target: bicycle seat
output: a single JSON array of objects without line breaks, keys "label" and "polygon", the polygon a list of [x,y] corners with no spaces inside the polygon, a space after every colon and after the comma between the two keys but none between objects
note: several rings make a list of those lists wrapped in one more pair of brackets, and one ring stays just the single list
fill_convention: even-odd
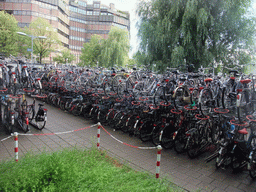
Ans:
[{"label": "bicycle seat", "polygon": [[247,132],[246,128],[244,128],[238,131],[238,133],[245,135],[249,134],[248,133],[248,130]]},{"label": "bicycle seat", "polygon": [[241,80],[239,81],[243,84],[247,84],[251,82],[251,79],[243,79],[245,80]]},{"label": "bicycle seat", "polygon": [[212,82],[214,80],[211,78],[207,78],[203,81],[208,82]]},{"label": "bicycle seat", "polygon": [[14,66],[8,65],[7,66],[9,69],[10,71],[13,67],[14,69]]}]

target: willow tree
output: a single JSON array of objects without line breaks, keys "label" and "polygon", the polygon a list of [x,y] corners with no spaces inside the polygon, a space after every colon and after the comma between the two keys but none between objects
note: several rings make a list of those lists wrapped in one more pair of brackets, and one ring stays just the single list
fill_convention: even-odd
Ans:
[{"label": "willow tree", "polygon": [[215,62],[230,63],[238,61],[240,54],[246,54],[248,59],[254,47],[253,40],[255,36],[255,18],[246,16],[247,11],[251,4],[251,0],[161,0],[143,1],[141,0],[138,7],[137,12],[140,18],[138,25],[138,35],[140,39],[140,51],[145,54],[151,65],[154,63],[158,65],[158,69],[163,69],[167,66],[179,66],[183,64],[194,64],[196,68],[202,65],[207,66]]},{"label": "willow tree", "polygon": [[10,54],[15,54],[16,52],[16,44],[18,37],[17,33],[19,29],[17,25],[18,23],[14,16],[9,14],[4,11],[0,11],[0,52],[5,54],[7,56]]},{"label": "willow tree", "polygon": [[124,66],[128,60],[128,55],[130,47],[129,44],[129,35],[127,31],[123,29],[121,29],[117,27],[112,27],[108,35],[107,39],[103,41],[101,53],[100,58],[100,64],[103,66],[108,67],[112,67],[115,65],[120,66]]},{"label": "willow tree", "polygon": [[58,34],[57,32],[47,20],[42,18],[38,18],[32,22],[29,26],[27,33],[27,34],[32,35],[38,37],[38,36],[42,36],[46,37],[45,39],[39,38],[34,39],[33,45],[33,50],[35,54],[39,54],[39,62],[41,63],[43,58],[48,57],[52,51],[56,51],[56,49],[58,49],[59,42],[58,39]]}]

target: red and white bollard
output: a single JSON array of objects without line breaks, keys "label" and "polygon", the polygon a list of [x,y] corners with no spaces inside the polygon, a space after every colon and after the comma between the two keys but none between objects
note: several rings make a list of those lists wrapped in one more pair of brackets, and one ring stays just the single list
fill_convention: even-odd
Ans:
[{"label": "red and white bollard", "polygon": [[99,150],[100,142],[100,131],[101,125],[99,121],[97,131],[97,139],[98,139],[97,143],[97,147]]},{"label": "red and white bollard", "polygon": [[160,167],[161,153],[162,148],[161,145],[158,145],[157,148],[157,155],[156,170],[156,178],[159,178],[160,172]]},{"label": "red and white bollard", "polygon": [[18,162],[18,133],[16,132],[14,132],[14,136],[15,146],[14,150],[15,152],[15,161]]}]

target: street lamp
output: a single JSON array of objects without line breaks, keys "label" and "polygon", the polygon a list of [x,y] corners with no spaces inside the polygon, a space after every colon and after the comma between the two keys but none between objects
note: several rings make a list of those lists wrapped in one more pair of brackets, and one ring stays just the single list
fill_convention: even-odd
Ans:
[{"label": "street lamp", "polygon": [[33,40],[37,38],[41,39],[45,39],[48,37],[42,36],[37,36],[29,35],[23,32],[17,32],[17,34],[25,36],[31,37],[32,44],[31,51],[31,64],[32,66],[33,56]]}]

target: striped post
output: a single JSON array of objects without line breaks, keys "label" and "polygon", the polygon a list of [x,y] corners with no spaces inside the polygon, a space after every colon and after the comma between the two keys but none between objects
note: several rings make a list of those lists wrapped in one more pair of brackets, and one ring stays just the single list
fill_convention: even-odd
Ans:
[{"label": "striped post", "polygon": [[156,178],[159,178],[160,172],[160,167],[161,153],[162,148],[161,145],[158,145],[157,148],[157,155],[156,170]]},{"label": "striped post", "polygon": [[100,142],[100,129],[101,125],[99,121],[97,131],[97,147],[99,150]]},{"label": "striped post", "polygon": [[15,161],[18,162],[18,133],[16,132],[14,132],[14,136],[15,146],[14,150],[15,152]]}]

